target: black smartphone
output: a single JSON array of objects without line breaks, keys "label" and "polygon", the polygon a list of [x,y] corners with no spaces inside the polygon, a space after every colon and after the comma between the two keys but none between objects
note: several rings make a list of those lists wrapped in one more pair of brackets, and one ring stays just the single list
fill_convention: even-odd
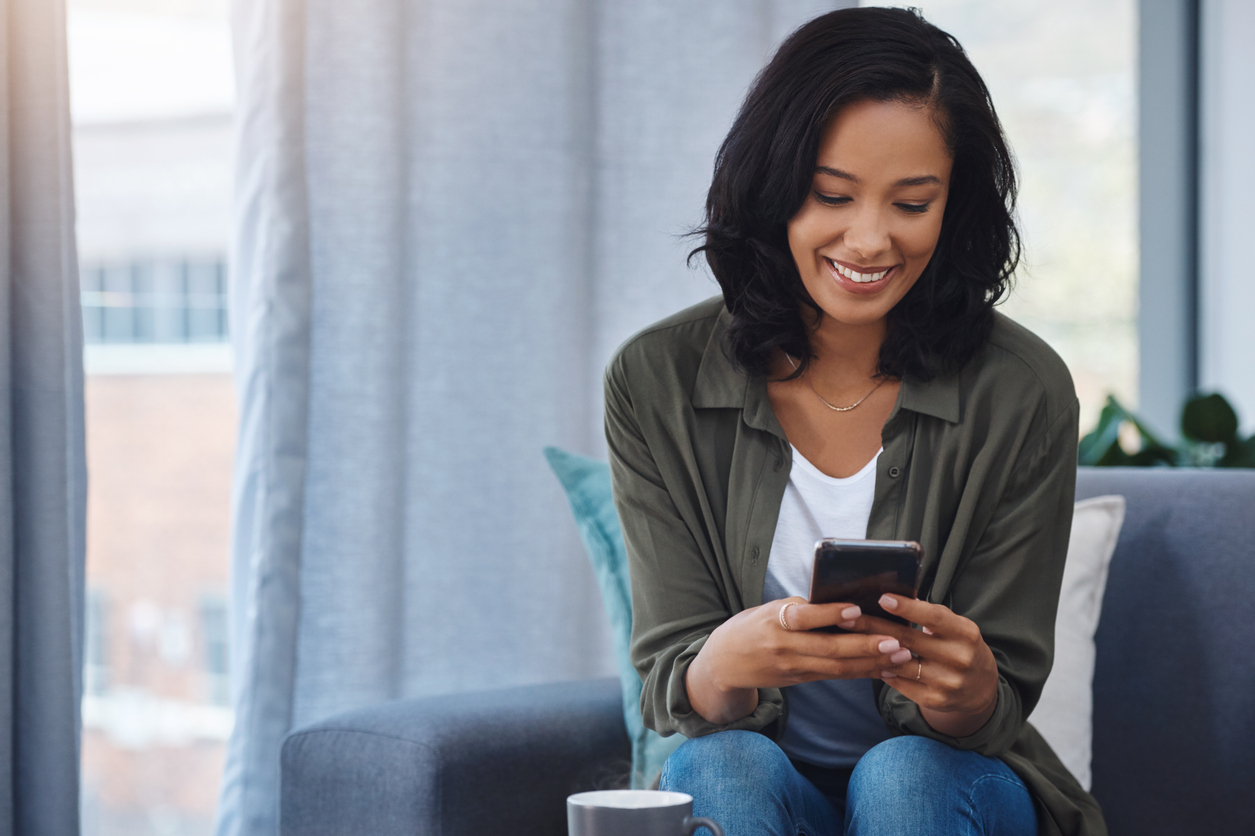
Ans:
[{"label": "black smartphone", "polygon": [[[817,542],[809,599],[810,603],[846,602],[859,606],[864,615],[871,615],[902,624],[908,623],[905,619],[887,612],[877,603],[883,593],[892,593],[911,598],[917,597],[923,550],[919,543],[912,541],[889,541],[824,539]],[[818,629],[827,632],[847,632],[834,625]]]}]

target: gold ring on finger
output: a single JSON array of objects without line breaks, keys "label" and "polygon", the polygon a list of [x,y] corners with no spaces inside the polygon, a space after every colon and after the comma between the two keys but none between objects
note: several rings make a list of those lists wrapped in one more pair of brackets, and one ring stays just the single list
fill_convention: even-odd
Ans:
[{"label": "gold ring on finger", "polygon": [[788,601],[780,609],[778,614],[780,624],[784,630],[791,632],[795,630],[788,623],[786,617],[786,612],[788,608],[798,603],[795,601]]},{"label": "gold ring on finger", "polygon": [[921,680],[922,672],[922,659],[917,659],[917,673],[914,679],[918,682]]}]

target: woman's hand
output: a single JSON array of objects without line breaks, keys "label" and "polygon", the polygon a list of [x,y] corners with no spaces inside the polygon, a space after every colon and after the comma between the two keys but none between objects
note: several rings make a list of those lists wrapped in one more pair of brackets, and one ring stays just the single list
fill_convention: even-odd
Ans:
[{"label": "woman's hand", "polygon": [[956,737],[970,735],[983,726],[996,708],[999,672],[994,657],[975,622],[956,614],[947,607],[887,593],[878,601],[884,609],[923,627],[922,631],[870,616],[863,616],[840,626],[864,634],[895,637],[902,647],[913,652],[916,658],[885,668],[878,677],[918,705],[925,720],[936,731]]},{"label": "woman's hand", "polygon": [[[709,722],[723,724],[751,714],[758,703],[758,688],[774,688],[823,679],[880,678],[882,671],[909,661],[910,655],[893,636],[869,630],[858,633],[836,634],[809,631],[815,628],[861,619],[859,607],[840,603],[813,605],[798,597],[770,602],[738,613],[716,628],[687,670],[686,685],[690,702],[696,712]],[[786,607],[783,622],[780,611]]]}]

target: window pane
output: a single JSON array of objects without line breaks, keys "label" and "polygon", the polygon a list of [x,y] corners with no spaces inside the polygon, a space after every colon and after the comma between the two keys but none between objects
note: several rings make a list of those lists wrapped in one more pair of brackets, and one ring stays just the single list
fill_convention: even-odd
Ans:
[{"label": "window pane", "polygon": [[1137,369],[1136,327],[1138,259],[1136,224],[1136,5],[1133,0],[913,0],[927,19],[957,37],[988,85],[1022,172],[1020,206],[1026,249],[1016,289],[1002,310],[1050,342],[1070,367],[1082,403],[1082,430],[1092,427],[1107,393],[1114,393],[1127,404],[1136,405]]},{"label": "window pane", "polygon": [[212,829],[226,739],[233,724],[226,686],[228,533],[235,408],[226,318],[226,258],[231,182],[231,65],[227,0],[69,0],[68,12],[79,247],[84,318],[89,495],[82,757],[83,831],[86,836],[208,836]]}]

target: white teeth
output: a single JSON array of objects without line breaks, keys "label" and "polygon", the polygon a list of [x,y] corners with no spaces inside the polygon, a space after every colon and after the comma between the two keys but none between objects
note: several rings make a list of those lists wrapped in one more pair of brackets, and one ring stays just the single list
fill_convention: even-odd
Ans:
[{"label": "white teeth", "polygon": [[867,274],[856,272],[834,261],[829,260],[829,262],[840,274],[857,283],[869,283],[881,280],[890,271],[888,270]]}]

